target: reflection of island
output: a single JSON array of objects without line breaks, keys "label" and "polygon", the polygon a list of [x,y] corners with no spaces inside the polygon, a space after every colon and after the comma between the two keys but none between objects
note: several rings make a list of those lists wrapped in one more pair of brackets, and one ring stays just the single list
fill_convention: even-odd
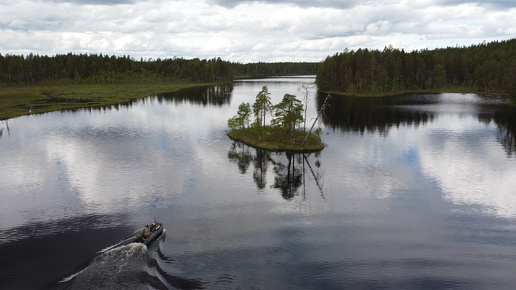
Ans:
[{"label": "reflection of island", "polygon": [[288,160],[288,165],[281,162],[276,163],[274,167],[274,171],[276,175],[273,187],[281,190],[283,197],[288,200],[292,199],[296,194],[299,187],[303,184],[302,173],[300,169],[295,163],[299,164],[299,158],[301,158],[301,154],[297,154],[297,159],[295,154],[285,153]]},{"label": "reflection of island", "polygon": [[[254,165],[253,178],[256,184],[259,189],[264,189],[268,182],[267,178],[269,170],[272,165],[272,171],[274,174],[274,179],[271,183],[271,188],[279,189],[286,200],[290,200],[299,194],[298,192],[302,187],[302,192],[303,200],[306,196],[306,178],[307,172],[312,175],[316,186],[324,199],[324,191],[321,182],[321,175],[315,172],[308,158],[313,154],[317,158],[319,153],[299,153],[271,152],[266,150],[253,148],[235,140],[232,145],[228,153],[228,158],[233,162],[237,164],[241,174],[246,174],[251,163]],[[317,169],[320,165],[320,161],[316,161]]]},{"label": "reflection of island", "polygon": [[239,170],[240,168],[240,173],[245,174],[251,162],[254,157],[251,155],[250,151],[250,147],[240,142],[233,142],[233,143],[228,153],[228,159],[229,159],[234,162],[237,163]]},{"label": "reflection of island", "polygon": [[[254,167],[253,178],[255,181],[259,189],[264,189],[267,183],[266,178],[268,163],[273,161],[271,158],[270,153],[269,151],[260,149],[256,149],[256,157],[254,161]],[[244,144],[240,142],[236,142],[234,143],[238,143],[243,145]]]}]

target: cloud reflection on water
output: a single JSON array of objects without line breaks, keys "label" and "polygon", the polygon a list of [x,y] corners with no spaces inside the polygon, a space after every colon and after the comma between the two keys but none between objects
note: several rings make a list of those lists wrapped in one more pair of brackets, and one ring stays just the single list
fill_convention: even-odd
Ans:
[{"label": "cloud reflection on water", "polygon": [[494,130],[493,125],[483,125],[473,118],[462,118],[461,124],[471,124],[470,128],[458,128],[448,125],[459,123],[456,116],[442,117],[435,123],[429,125],[420,136],[421,169],[424,174],[436,180],[441,188],[445,199],[459,205],[482,206],[486,212],[505,218],[516,218],[516,167],[513,159],[508,159],[504,151],[491,134]]},{"label": "cloud reflection on water", "polygon": [[[333,107],[324,120],[328,128],[339,128],[347,134],[362,133],[362,138],[346,138],[345,145],[333,144],[326,151],[331,151],[343,164],[332,170],[341,173],[339,188],[346,188],[361,195],[379,198],[393,197],[398,193],[418,186],[419,174],[437,182],[443,198],[456,205],[480,206],[487,213],[506,218],[516,218],[516,168],[511,150],[514,126],[509,125],[515,120],[510,108],[506,109],[502,98],[473,95],[447,94],[425,96],[411,100],[404,97],[384,100],[344,98],[332,103]],[[500,130],[504,132],[505,139],[499,138]],[[333,149],[332,146],[341,146],[342,150]]]},{"label": "cloud reflection on water", "polygon": [[[235,114],[239,102],[253,100],[265,81],[250,89],[242,82],[222,104],[179,98],[154,97],[111,109],[87,110],[22,117],[13,120],[11,136],[4,135],[0,141],[0,181],[2,185],[0,209],[0,234],[7,237],[14,227],[19,228],[20,238],[30,240],[35,232],[54,234],[64,228],[77,238],[84,234],[89,239],[74,243],[74,253],[103,249],[96,240],[97,226],[111,233],[113,241],[154,214],[164,219],[169,236],[158,248],[167,258],[163,264],[165,272],[212,282],[233,280],[231,286],[246,288],[250,281],[259,288],[284,288],[291,285],[313,288],[345,288],[351,285],[382,287],[381,283],[407,288],[416,285],[422,288],[465,287],[510,283],[511,273],[507,263],[513,256],[511,219],[516,215],[513,194],[516,162],[497,137],[499,127],[510,129],[511,119],[490,105],[456,106],[441,105],[431,98],[415,103],[390,103],[389,99],[382,99],[383,112],[378,108],[369,111],[365,106],[329,117],[322,136],[327,146],[320,154],[308,156],[308,167],[298,155],[290,160],[285,153],[260,152],[250,148],[237,148],[231,153],[232,142],[226,135],[228,118]],[[275,88],[275,98],[296,89],[296,85]],[[83,262],[63,255],[63,266],[69,268]],[[288,162],[294,163],[294,175],[303,181],[289,182]],[[128,226],[119,233],[108,230],[121,224]],[[248,154],[249,159],[233,161],[240,152]],[[320,281],[302,279],[308,275],[322,277]],[[43,267],[49,261],[45,256],[36,262]],[[12,254],[18,245],[3,249]],[[35,238],[28,245],[27,249],[40,242]],[[471,278],[472,271],[483,275]],[[374,277],[367,276],[372,272],[379,273]]]}]

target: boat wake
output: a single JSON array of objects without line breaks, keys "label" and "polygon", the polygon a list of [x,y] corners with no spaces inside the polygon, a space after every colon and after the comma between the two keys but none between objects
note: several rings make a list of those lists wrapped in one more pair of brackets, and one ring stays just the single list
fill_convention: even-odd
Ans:
[{"label": "boat wake", "polygon": [[103,249],[96,253],[100,254],[105,253],[119,247],[125,246],[131,243],[134,238],[134,236],[140,231],[137,231],[130,236],[116,244],[110,246]]},{"label": "boat wake", "polygon": [[66,278],[61,281],[65,289],[109,289],[118,288],[125,289],[134,288],[142,282],[141,280],[145,273],[145,266],[150,258],[147,252],[147,247],[142,244],[132,243],[127,245],[114,248],[106,251],[102,253],[93,260],[90,265],[81,271]]},{"label": "boat wake", "polygon": [[[106,248],[100,251],[98,256],[84,269],[60,281],[60,285],[59,289],[146,289],[150,288],[161,289],[198,289],[202,288],[202,284],[197,281],[193,281],[169,275],[162,268],[160,264],[167,261],[161,261],[159,246],[159,242],[164,236],[163,234],[158,240],[148,247],[142,243],[129,243],[125,240],[115,245]],[[157,243],[158,251],[150,250],[154,248]]]}]

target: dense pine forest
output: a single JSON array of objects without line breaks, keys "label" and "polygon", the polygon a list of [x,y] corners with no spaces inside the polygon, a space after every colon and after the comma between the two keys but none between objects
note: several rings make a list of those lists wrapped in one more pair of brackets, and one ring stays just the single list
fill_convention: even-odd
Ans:
[{"label": "dense pine forest", "polygon": [[181,58],[148,60],[135,60],[128,56],[117,57],[99,54],[75,54],[69,53],[64,55],[46,56],[32,55],[0,55],[0,83],[9,84],[32,84],[59,83],[100,84],[156,81],[205,83],[212,82],[231,82],[235,76],[246,77],[285,75],[316,74],[319,63],[257,63],[243,64],[224,61],[219,58],[209,59],[185,59]]},{"label": "dense pine forest", "polygon": [[316,75],[320,62],[277,62],[271,63],[259,62],[257,63],[251,63],[245,64],[237,63],[233,63],[232,66],[236,76],[255,77],[278,76],[305,75]]},{"label": "dense pine forest", "polygon": [[326,92],[334,92],[353,95],[378,95],[402,93],[409,91],[460,91],[516,95],[516,38],[512,40],[480,44],[467,47],[450,47],[441,49],[406,52],[389,46],[381,50],[359,49],[355,51],[347,51],[327,57],[320,66],[317,75],[316,82],[320,90]]},{"label": "dense pine forest", "polygon": [[169,59],[143,60],[137,61],[128,56],[117,57],[99,54],[75,54],[69,53],[65,55],[42,56],[30,54],[26,56],[20,55],[0,55],[0,82],[10,84],[70,83],[101,84],[108,83],[125,83],[141,81],[199,82],[211,82],[232,81],[233,75],[230,62],[223,61],[219,58],[207,60],[194,59],[188,60],[180,58]]},{"label": "dense pine forest", "polygon": [[219,82],[230,82],[237,77],[257,77],[287,75],[302,75],[317,74],[316,83],[321,91],[357,95],[376,95],[395,94],[411,91],[460,91],[516,95],[516,39],[504,41],[478,44],[467,47],[453,47],[431,50],[426,49],[408,52],[390,46],[380,50],[359,49],[355,51],[345,51],[326,58],[322,63],[306,62],[284,62],[268,63],[262,62],[245,64],[225,61],[220,58],[206,59],[185,59],[181,58],[137,60],[128,56],[111,56],[99,54],[60,54],[53,56],[0,54],[0,83],[9,85],[32,84],[97,84],[151,82],[198,83]]}]

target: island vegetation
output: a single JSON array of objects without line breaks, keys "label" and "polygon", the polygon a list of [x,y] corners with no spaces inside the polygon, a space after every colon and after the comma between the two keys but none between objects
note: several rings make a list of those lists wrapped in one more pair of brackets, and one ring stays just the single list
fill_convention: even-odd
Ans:
[{"label": "island vegetation", "polygon": [[317,73],[316,80],[319,90],[328,93],[361,96],[380,96],[406,93],[411,92],[452,92],[509,95],[516,99],[516,39],[506,40],[463,47],[450,47],[432,50],[425,49],[408,52],[388,46],[381,51],[364,49],[345,51],[326,58],[320,66]]},{"label": "island vegetation", "polygon": [[[240,104],[236,115],[228,120],[228,125],[230,129],[228,136],[235,140],[243,142],[250,146],[263,149],[279,151],[300,151],[305,152],[322,150],[324,147],[320,137],[320,127],[313,132],[306,130],[306,117],[303,116],[303,104],[295,95],[285,94],[281,102],[275,105],[271,104],[270,95],[267,86],[263,86],[261,91],[257,94],[255,102],[252,106],[248,103],[244,103]],[[269,113],[273,117],[267,126],[266,118]],[[250,123],[252,113],[255,117],[254,122]],[[304,124],[302,129],[300,124]]]}]

